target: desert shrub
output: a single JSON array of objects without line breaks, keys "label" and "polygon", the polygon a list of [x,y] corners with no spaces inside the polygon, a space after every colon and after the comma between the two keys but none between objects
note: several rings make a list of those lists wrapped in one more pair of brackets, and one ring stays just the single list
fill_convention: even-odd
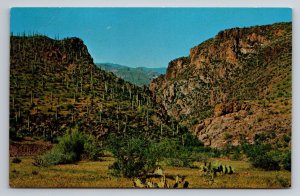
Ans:
[{"label": "desert shrub", "polygon": [[167,165],[171,166],[182,167],[194,167],[192,162],[199,161],[203,161],[207,160],[208,156],[207,157],[206,153],[197,151],[201,148],[204,148],[202,143],[199,142],[194,140],[194,138],[187,134],[186,136],[186,140],[185,145],[182,145],[182,142],[177,139],[170,139],[166,138],[155,144],[152,144],[156,147],[160,154],[159,156],[165,159],[166,159],[166,161]]},{"label": "desert shrub", "polygon": [[97,144],[95,139],[93,136],[85,134],[79,131],[77,127],[70,130],[62,137],[58,139],[58,144],[50,151],[36,158],[34,165],[45,166],[59,164],[64,164],[73,163],[78,161],[82,159],[87,159],[94,160],[100,155],[101,151]]},{"label": "desert shrub", "polygon": [[22,139],[22,135],[18,134],[15,128],[10,128],[9,131],[9,139],[14,141],[18,141]]},{"label": "desert shrub", "polygon": [[32,175],[38,175],[40,173],[37,171],[33,170],[32,173]]},{"label": "desert shrub", "polygon": [[242,118],[239,116],[234,116],[234,120],[240,120]]},{"label": "desert shrub", "polygon": [[230,144],[227,144],[223,149],[219,150],[221,155],[224,156],[231,158],[233,160],[241,160],[243,158],[243,154],[242,151],[241,146],[234,146]]},{"label": "desert shrub", "polygon": [[253,166],[257,168],[261,168],[267,170],[279,170],[282,168],[288,170],[292,169],[291,168],[291,154],[289,150],[288,152],[277,150],[279,149],[273,149],[271,145],[270,144],[266,144],[256,143],[257,144],[249,145],[243,145],[243,150],[248,157]]},{"label": "desert shrub", "polygon": [[255,158],[253,157],[250,158],[251,161],[254,167],[261,168],[267,170],[280,170],[280,160],[278,156],[278,153],[274,151],[272,151],[265,153],[261,154],[257,154]]},{"label": "desert shrub", "polygon": [[172,158],[167,160],[167,164],[168,166],[177,167],[189,167],[189,168],[193,167],[193,166],[189,160],[188,159]]},{"label": "desert shrub", "polygon": [[231,140],[233,137],[233,135],[227,132],[225,132],[224,135],[224,140],[228,141],[232,141]]},{"label": "desert shrub", "polygon": [[285,152],[283,155],[282,164],[284,169],[290,171],[291,171],[291,151],[287,151],[289,152]]},{"label": "desert shrub", "polygon": [[15,140],[17,137],[17,133],[15,128],[10,128],[9,131],[9,135],[10,139]]},{"label": "desert shrub", "polygon": [[291,186],[288,180],[287,179],[276,176],[275,180],[283,187],[290,187]]},{"label": "desert shrub", "polygon": [[147,141],[141,138],[120,138],[110,134],[108,141],[108,148],[113,154],[116,160],[109,168],[112,170],[112,174],[117,176],[130,177],[140,176],[145,174],[149,171],[155,168],[157,162],[160,157],[158,149],[156,145],[151,144]]},{"label": "desert shrub", "polygon": [[68,104],[67,107],[68,110],[71,110],[75,108],[73,104]]},{"label": "desert shrub", "polygon": [[184,146],[187,148],[194,148],[203,147],[204,145],[203,143],[199,141],[196,137],[189,132],[187,132],[183,134],[183,138]]},{"label": "desert shrub", "polygon": [[268,135],[266,133],[262,132],[263,133],[259,133],[255,134],[254,139],[255,142],[258,143],[264,142],[268,139]]},{"label": "desert shrub", "polygon": [[21,159],[17,157],[15,157],[12,159],[12,163],[16,163],[17,164],[21,162]]},{"label": "desert shrub", "polygon": [[261,168],[267,170],[276,170],[280,169],[279,164],[270,153],[271,149],[271,145],[267,144],[258,144],[250,145],[246,144],[242,146],[245,153],[248,157],[250,161],[254,167]]},{"label": "desert shrub", "polygon": [[193,118],[191,121],[192,126],[193,125],[196,125],[198,123],[198,119],[197,118]]},{"label": "desert shrub", "polygon": [[[155,168],[162,160],[169,165],[173,166],[184,167],[193,167],[193,161],[202,161],[207,159],[207,157],[193,150],[197,145],[201,145],[200,143],[195,141],[187,134],[183,136],[180,140],[176,139],[167,138],[163,138],[159,141],[153,141],[140,137],[125,138],[117,137],[113,134],[109,136],[108,143],[108,150],[112,152],[116,160],[110,167],[112,174],[117,176],[130,177],[140,176],[144,175]],[[181,144],[183,139],[185,144]]]},{"label": "desert shrub", "polygon": [[285,134],[283,135],[283,139],[285,143],[289,143],[291,139],[291,137],[289,135]]}]

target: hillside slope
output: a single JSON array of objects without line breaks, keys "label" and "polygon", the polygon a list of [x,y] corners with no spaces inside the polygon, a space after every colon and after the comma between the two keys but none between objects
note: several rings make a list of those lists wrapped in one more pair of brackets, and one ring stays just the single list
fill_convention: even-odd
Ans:
[{"label": "hillside slope", "polygon": [[121,78],[134,84],[138,86],[144,86],[144,85],[148,86],[153,78],[155,78],[162,74],[165,74],[166,70],[165,68],[153,68],[141,67],[133,68],[126,66],[116,64],[106,63],[96,63],[97,67],[98,67],[105,71],[114,73],[116,76]]},{"label": "hillside slope", "polygon": [[[151,139],[158,139],[162,137],[176,137],[183,134],[185,130],[167,116],[160,106],[153,102],[148,94],[147,90],[136,86],[117,77],[114,74],[103,71],[96,67],[86,47],[81,39],[77,38],[69,38],[62,40],[54,40],[44,36],[11,36],[10,65],[10,139],[15,140],[20,137],[31,136],[46,139],[52,141],[65,133],[67,129],[73,126],[78,125],[81,131],[93,134],[99,139],[103,138],[107,133],[112,132],[127,137],[137,136],[144,137]],[[174,131],[176,126],[178,131]]]},{"label": "hillside slope", "polygon": [[290,136],[291,132],[291,112],[292,40],[292,23],[278,23],[272,25],[258,26],[247,28],[235,28],[222,31],[212,38],[192,48],[188,57],[182,57],[174,60],[169,63],[166,75],[161,76],[153,80],[149,86],[155,100],[165,108],[168,114],[187,126],[206,146],[221,147],[227,144],[239,145],[243,140],[252,143],[259,134],[266,135],[267,142],[279,144],[283,137]]}]

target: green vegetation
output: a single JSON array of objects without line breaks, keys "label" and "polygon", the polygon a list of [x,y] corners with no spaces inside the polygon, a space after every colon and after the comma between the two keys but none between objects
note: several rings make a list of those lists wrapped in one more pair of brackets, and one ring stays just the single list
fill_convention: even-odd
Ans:
[{"label": "green vegetation", "polygon": [[114,155],[116,161],[110,167],[112,170],[114,175],[126,177],[133,177],[146,175],[150,170],[154,169],[159,158],[160,158],[159,153],[154,147],[154,146],[144,140],[137,138],[133,138],[125,140],[120,138],[118,138],[111,136],[109,139],[109,148]]},{"label": "green vegetation", "polygon": [[267,170],[276,170],[285,169],[291,171],[291,151],[289,150],[285,150],[275,149],[269,144],[268,144],[257,143],[252,145],[246,144],[243,145],[243,149],[246,154],[249,158],[250,161],[254,167],[261,168]]},{"label": "green vegetation", "polygon": [[[115,159],[107,155],[102,158],[102,161],[80,161],[75,164],[56,165],[52,165],[48,167],[37,167],[32,164],[34,160],[30,157],[26,157],[22,158],[22,162],[18,164],[11,163],[9,174],[11,187],[25,188],[42,187],[47,188],[54,187],[56,188],[61,187],[68,188],[72,187],[77,188],[94,188],[98,187],[101,188],[105,187],[110,188],[133,188],[133,181],[129,178],[115,177],[110,175],[109,165],[112,165],[115,161]],[[291,181],[291,173],[285,170],[277,171],[267,171],[252,167],[251,164],[246,161],[234,161],[221,159],[218,161],[225,165],[232,166],[236,171],[230,175],[222,175],[218,176],[212,181],[198,168],[192,168],[168,166],[164,166],[163,170],[166,175],[171,176],[176,176],[178,175],[185,176],[185,180],[189,181],[189,188],[274,188],[279,188],[290,187]],[[200,166],[204,164],[203,162],[196,162],[195,165]],[[208,162],[215,162],[219,159],[213,159]],[[39,172],[35,175],[33,173],[33,171]]]},{"label": "green vegetation", "polygon": [[46,166],[60,164],[65,164],[77,162],[83,159],[91,160],[95,160],[100,156],[101,150],[97,144],[95,139],[93,136],[85,134],[79,131],[77,127],[71,129],[62,137],[58,139],[59,142],[52,150],[47,152],[43,155],[37,157],[34,164],[37,166]]},{"label": "green vegetation", "polygon": [[108,150],[113,154],[116,161],[110,168],[116,176],[130,177],[144,176],[158,166],[165,165],[165,166],[184,167],[195,168],[194,162],[205,161],[210,157],[219,156],[215,154],[218,150],[205,147],[193,136],[189,133],[185,133],[180,140],[173,138],[164,138],[158,141],[140,137],[132,138],[128,138],[118,137],[112,134],[109,136],[107,144],[108,146]]},{"label": "green vegetation", "polygon": [[18,157],[14,157],[12,160],[12,163],[19,164],[17,163],[21,163],[22,160]]},{"label": "green vegetation", "polygon": [[97,140],[102,141],[106,138],[108,132],[112,132],[119,136],[127,135],[134,136],[141,135],[150,139],[156,139],[167,137],[179,137],[187,131],[184,127],[176,122],[171,122],[170,116],[167,116],[160,106],[153,101],[150,94],[144,89],[134,85],[96,67],[83,41],[77,38],[69,38],[61,40],[55,40],[39,35],[32,36],[11,36],[11,47],[10,102],[10,139],[13,140],[21,139],[28,136],[42,139],[53,142],[57,142],[57,138],[63,136],[69,127],[79,125],[81,131],[95,136]]}]

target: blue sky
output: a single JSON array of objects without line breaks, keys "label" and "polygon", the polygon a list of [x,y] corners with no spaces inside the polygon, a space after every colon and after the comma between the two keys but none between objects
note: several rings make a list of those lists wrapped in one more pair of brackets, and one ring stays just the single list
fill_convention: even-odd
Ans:
[{"label": "blue sky", "polygon": [[11,11],[11,30],[14,34],[36,32],[46,35],[53,38],[58,35],[60,38],[71,37],[78,37],[84,40],[95,62],[107,62],[116,63],[133,67],[141,66],[150,67],[167,67],[169,61],[182,56],[188,56],[190,48],[201,43],[207,39],[215,36],[218,32],[227,28],[252,26],[257,25],[271,24],[277,22],[284,22],[292,20],[292,13],[291,9],[275,8],[168,8],[13,8]]}]

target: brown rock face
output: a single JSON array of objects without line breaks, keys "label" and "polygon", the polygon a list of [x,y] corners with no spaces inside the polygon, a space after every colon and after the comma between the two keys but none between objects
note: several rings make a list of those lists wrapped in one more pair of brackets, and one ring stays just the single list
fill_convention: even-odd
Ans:
[{"label": "brown rock face", "polygon": [[218,117],[227,114],[237,112],[241,110],[244,110],[249,111],[249,110],[251,106],[244,103],[243,104],[236,102],[232,102],[228,103],[224,103],[216,104],[214,110],[214,117]]},{"label": "brown rock face", "polygon": [[[268,99],[290,99],[291,95],[291,53],[292,49],[291,44],[291,23],[279,23],[274,25],[259,26],[247,28],[236,28],[222,31],[213,38],[206,41],[192,48],[188,57],[182,57],[174,60],[169,63],[166,75],[158,77],[151,82],[150,87],[154,99],[164,107],[170,116],[175,118],[188,127],[193,132],[198,133],[200,128],[209,126],[200,122],[204,119],[209,118],[218,118],[236,113],[244,113],[252,109],[252,105],[243,101],[254,101]],[[213,141],[208,142],[204,138],[212,136],[214,131],[207,131],[206,135],[199,137],[205,144],[210,145]],[[236,144],[240,142],[234,134],[232,137]],[[290,121],[290,114],[285,120]],[[215,146],[224,146],[219,143]],[[251,130],[255,133],[258,130]],[[251,112],[255,113],[256,109]],[[251,138],[247,141],[251,142]]]}]

